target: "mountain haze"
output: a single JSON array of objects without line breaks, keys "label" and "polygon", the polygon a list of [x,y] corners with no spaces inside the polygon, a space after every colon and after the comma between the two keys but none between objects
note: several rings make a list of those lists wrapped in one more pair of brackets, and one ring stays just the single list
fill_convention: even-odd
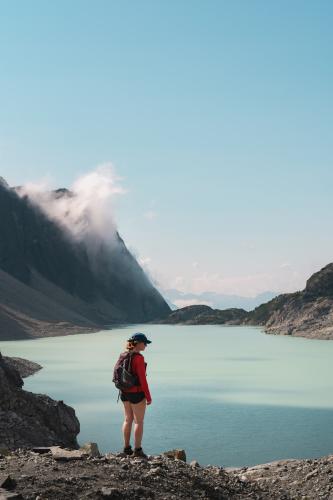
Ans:
[{"label": "mountain haze", "polygon": [[263,292],[253,297],[247,297],[230,294],[226,294],[210,291],[199,293],[182,292],[176,289],[167,289],[163,290],[162,289],[163,295],[168,302],[171,308],[174,309],[192,305],[207,305],[215,309],[221,309],[240,308],[249,311],[263,303],[267,302],[278,295],[278,293],[269,291]]}]

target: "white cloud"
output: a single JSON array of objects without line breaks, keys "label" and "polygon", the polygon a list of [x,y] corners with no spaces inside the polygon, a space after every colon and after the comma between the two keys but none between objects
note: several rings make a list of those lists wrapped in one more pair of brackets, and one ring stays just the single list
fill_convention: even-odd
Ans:
[{"label": "white cloud", "polygon": [[139,256],[138,261],[141,267],[146,268],[144,267],[149,267],[149,265],[151,262],[151,258],[149,257],[140,257]]},{"label": "white cloud", "polygon": [[175,278],[171,280],[170,287],[171,288],[180,289],[178,290],[183,290],[184,286],[186,285],[186,281],[184,277],[182,276],[176,276]]},{"label": "white cloud", "polygon": [[21,187],[19,193],[22,196],[26,195],[35,203],[52,219],[64,227],[68,234],[76,240],[82,241],[87,245],[88,251],[95,252],[101,244],[113,244],[116,240],[115,236],[117,230],[114,218],[114,198],[127,192],[119,183],[121,179],[116,175],[112,164],[108,163],[99,166],[93,171],[78,178],[71,188],[69,194],[61,196],[50,190],[50,183],[44,180],[38,183],[29,183]]}]

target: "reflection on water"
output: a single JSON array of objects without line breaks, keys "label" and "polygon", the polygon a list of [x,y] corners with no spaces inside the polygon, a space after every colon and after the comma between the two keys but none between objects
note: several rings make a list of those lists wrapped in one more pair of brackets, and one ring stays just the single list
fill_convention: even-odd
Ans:
[{"label": "reflection on water", "polygon": [[265,335],[256,327],[137,325],[93,334],[51,338],[30,341],[0,342],[0,348],[4,355],[14,355],[37,361],[45,368],[25,381],[25,388],[34,392],[45,393],[74,407],[81,423],[79,442],[96,441],[103,452],[120,449],[122,445],[120,429],[122,420],[122,404],[116,403],[117,393],[112,383],[113,365],[127,338],[136,331],[144,331],[153,341],[145,353],[153,402],[146,412],[144,445],[148,453],[157,453],[174,447],[185,448],[189,459],[196,458],[199,462],[232,466],[260,463],[280,458],[297,457],[311,457],[332,453],[333,439],[331,432],[333,421],[333,383],[330,369],[333,357],[333,342]]}]

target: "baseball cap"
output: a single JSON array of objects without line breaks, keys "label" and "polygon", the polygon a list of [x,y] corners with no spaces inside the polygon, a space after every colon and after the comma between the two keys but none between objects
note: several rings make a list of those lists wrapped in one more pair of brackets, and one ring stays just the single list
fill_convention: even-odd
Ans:
[{"label": "baseball cap", "polygon": [[139,342],[144,342],[146,345],[151,343],[151,341],[147,339],[146,335],[140,332],[137,332],[131,336],[129,340],[131,340]]}]

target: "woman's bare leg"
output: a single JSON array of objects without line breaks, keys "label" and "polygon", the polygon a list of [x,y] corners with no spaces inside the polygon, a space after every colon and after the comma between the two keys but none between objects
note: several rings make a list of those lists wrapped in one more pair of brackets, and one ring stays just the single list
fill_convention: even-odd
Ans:
[{"label": "woman's bare leg", "polygon": [[142,443],[144,417],[146,408],[146,399],[145,399],[139,403],[135,404],[131,404],[132,410],[133,412],[135,425],[134,426],[134,432],[135,448],[140,448]]},{"label": "woman's bare leg", "polygon": [[134,416],[133,413],[132,409],[131,404],[129,401],[123,401],[124,409],[124,420],[122,428],[124,440],[124,447],[128,447],[130,445],[130,441],[132,426]]}]

